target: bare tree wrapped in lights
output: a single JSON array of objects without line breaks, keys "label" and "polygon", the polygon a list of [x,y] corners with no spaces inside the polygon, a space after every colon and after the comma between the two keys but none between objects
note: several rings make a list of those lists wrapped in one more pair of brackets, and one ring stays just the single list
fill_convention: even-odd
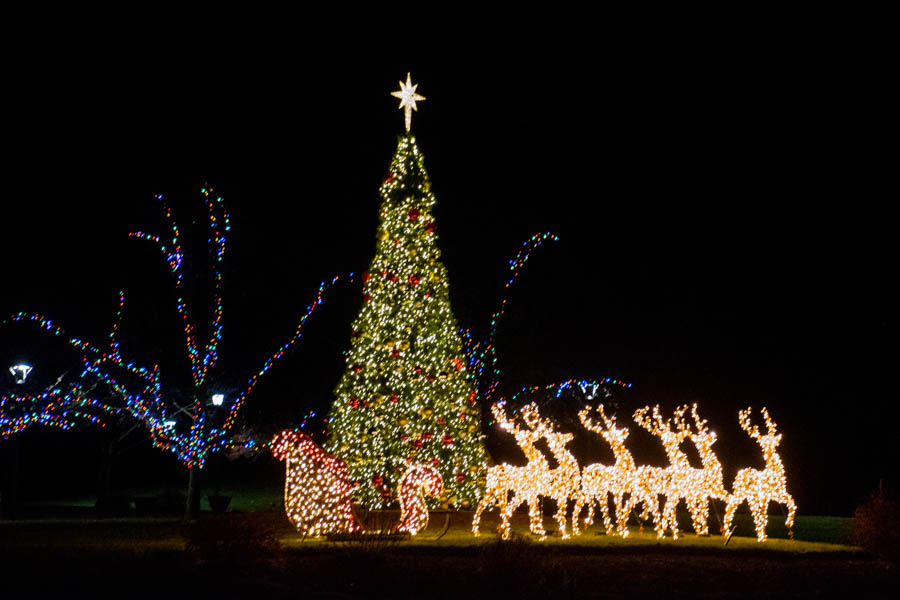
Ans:
[{"label": "bare tree wrapped in lights", "polygon": [[[173,453],[190,471],[187,514],[192,517],[199,509],[199,488],[196,484],[196,476],[210,454],[234,446],[233,435],[238,414],[249,394],[260,380],[300,337],[306,320],[322,302],[324,292],[341,278],[320,284],[317,297],[302,317],[292,337],[270,356],[233,397],[212,393],[211,375],[218,363],[218,347],[223,332],[223,276],[220,268],[226,254],[226,235],[230,228],[230,220],[221,196],[214,196],[211,188],[203,187],[201,191],[206,202],[209,221],[209,244],[214,266],[212,276],[214,286],[212,318],[202,340],[186,298],[184,275],[185,255],[181,246],[181,233],[171,211],[163,201],[162,195],[157,196],[171,231],[169,238],[138,231],[129,236],[151,242],[159,248],[174,279],[177,312],[182,322],[190,371],[191,388],[179,397],[173,389],[164,391],[159,365],[146,366],[123,357],[116,335],[124,304],[124,295],[120,294],[119,317],[105,349],[66,334],[46,317],[21,313],[13,316],[9,321],[36,322],[39,327],[65,339],[68,344],[82,353],[84,367],[79,382],[65,390],[53,390],[39,398],[3,398],[0,434],[17,433],[32,424],[48,424],[65,428],[82,421],[101,422],[104,414],[126,414],[141,423],[149,433],[154,446]],[[108,387],[114,400],[101,400],[88,392],[97,389],[98,383]],[[19,413],[14,417],[9,416],[13,405]],[[253,447],[257,442],[250,440],[241,443]]]}]

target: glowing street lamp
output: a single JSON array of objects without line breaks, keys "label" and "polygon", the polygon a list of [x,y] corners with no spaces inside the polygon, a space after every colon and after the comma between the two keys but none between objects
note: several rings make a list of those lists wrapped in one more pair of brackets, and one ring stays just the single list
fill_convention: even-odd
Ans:
[{"label": "glowing street lamp", "polygon": [[9,367],[10,374],[12,374],[17,384],[23,384],[26,380],[28,376],[33,369],[34,368],[26,364],[20,364]]}]

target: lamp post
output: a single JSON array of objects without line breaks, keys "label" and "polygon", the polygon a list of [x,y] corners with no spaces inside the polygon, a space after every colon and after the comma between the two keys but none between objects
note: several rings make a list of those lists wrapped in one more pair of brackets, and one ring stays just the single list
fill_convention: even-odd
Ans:
[{"label": "lamp post", "polygon": [[[21,435],[14,435],[7,447],[9,449],[6,457],[7,461],[6,476],[5,481],[0,481],[2,485],[2,492],[0,492],[0,516],[13,520],[17,518],[18,509],[19,473],[20,467]],[[9,367],[9,371],[17,385],[24,384],[33,367],[23,362]]]},{"label": "lamp post", "polygon": [[33,369],[33,367],[27,364],[22,363],[15,365],[9,367],[9,371],[12,375],[17,385],[18,384],[24,384],[28,376]]}]

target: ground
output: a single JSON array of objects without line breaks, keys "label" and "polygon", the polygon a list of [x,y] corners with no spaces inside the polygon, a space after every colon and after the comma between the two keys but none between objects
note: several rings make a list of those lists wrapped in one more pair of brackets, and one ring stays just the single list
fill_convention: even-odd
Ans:
[{"label": "ground", "polygon": [[[513,540],[501,544],[494,533],[496,513],[487,514],[479,539],[470,534],[470,512],[433,513],[428,529],[409,541],[336,541],[300,539],[281,512],[271,509],[252,512],[234,511],[221,515],[204,514],[198,524],[186,525],[171,516],[129,516],[113,518],[92,518],[61,515],[0,523],[0,564],[5,572],[3,597],[45,596],[76,593],[102,597],[149,597],[201,595],[222,598],[254,597],[353,598],[569,598],[676,597],[756,598],[777,597],[893,597],[898,587],[897,569],[841,542],[846,532],[846,519],[798,516],[794,541],[775,536],[762,545],[756,542],[748,521],[739,524],[742,530],[725,545],[721,537],[698,537],[688,533],[681,540],[658,542],[652,532],[635,530],[629,540],[606,536],[595,524],[581,537],[563,541],[554,536],[541,543],[527,534],[527,515],[516,514]],[[372,515],[372,524],[388,527],[397,518],[395,513]],[[786,535],[773,513],[770,523],[771,536]]]}]

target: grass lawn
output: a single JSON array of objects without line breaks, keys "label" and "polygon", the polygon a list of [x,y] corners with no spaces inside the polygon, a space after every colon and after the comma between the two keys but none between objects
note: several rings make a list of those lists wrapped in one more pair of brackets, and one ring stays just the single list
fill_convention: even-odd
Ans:
[{"label": "grass lawn", "polygon": [[[0,568],[5,574],[2,598],[80,593],[101,597],[141,597],[197,594],[216,597],[392,598],[516,598],[721,597],[890,597],[897,588],[896,570],[843,543],[848,520],[831,517],[797,517],[794,541],[785,539],[781,517],[771,515],[768,542],[757,543],[750,522],[738,522],[738,531],[726,547],[721,536],[699,537],[687,532],[680,540],[657,540],[654,532],[635,528],[628,540],[606,535],[595,524],[582,535],[564,541],[553,535],[541,543],[528,534],[526,514],[515,514],[513,541],[500,544],[495,533],[496,511],[484,515],[480,538],[471,536],[471,512],[432,513],[428,529],[408,541],[393,542],[336,542],[301,539],[280,510],[270,508],[253,512],[232,511],[221,517],[205,513],[197,526],[188,528],[175,518],[49,518],[0,523]],[[387,526],[396,521],[396,512],[373,516]],[[548,531],[556,526],[547,518]]]}]

